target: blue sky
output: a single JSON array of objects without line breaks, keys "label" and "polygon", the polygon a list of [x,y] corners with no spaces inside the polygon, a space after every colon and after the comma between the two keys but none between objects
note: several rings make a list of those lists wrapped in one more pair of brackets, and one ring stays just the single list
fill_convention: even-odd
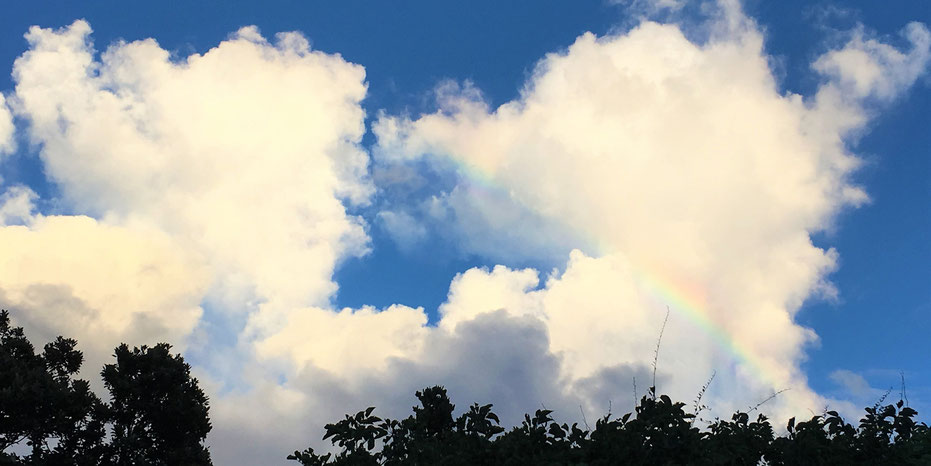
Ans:
[{"label": "blue sky", "polygon": [[[237,424],[236,405],[250,406],[270,393],[303,400],[299,410],[320,425],[369,396],[389,406],[410,404],[396,380],[437,380],[470,395],[519,399],[515,388],[473,387],[457,372],[431,371],[436,362],[401,343],[414,340],[468,369],[477,365],[455,351],[469,338],[506,339],[517,321],[486,322],[480,311],[506,309],[510,320],[530,316],[552,325],[576,311],[556,309],[568,285],[586,267],[622,281],[615,296],[645,299],[620,310],[632,316],[614,338],[635,347],[656,337],[658,315],[646,303],[677,295],[687,304],[671,318],[681,324],[682,345],[670,344],[671,374],[694,353],[700,368],[727,368],[721,400],[740,392],[750,398],[788,384],[801,394],[783,406],[788,412],[815,400],[863,406],[905,376],[910,399],[925,419],[931,410],[931,371],[922,347],[931,328],[931,80],[920,44],[902,34],[909,23],[931,24],[931,8],[922,2],[761,2],[707,4],[639,1],[612,4],[604,1],[483,2],[188,2],[169,6],[66,2],[10,5],[0,18],[0,88],[14,114],[16,151],[0,157],[1,200],[17,199],[11,187],[29,187],[31,206],[4,221],[33,231],[32,249],[64,237],[65,246],[113,255],[111,271],[87,272],[81,254],[38,261],[62,272],[29,281],[21,268],[0,273],[0,299],[36,337],[54,334],[94,335],[92,326],[61,315],[80,312],[61,304],[42,314],[26,290],[38,283],[70,289],[74,303],[113,332],[100,342],[100,360],[110,340],[177,339],[213,393],[219,445],[231,445],[249,429]],[[324,164],[275,169],[276,156],[223,153],[236,145],[288,152],[287,134],[303,132],[300,118],[279,126],[274,105],[269,131],[238,145],[237,134],[172,127],[172,104],[116,78],[99,89],[131,99],[143,114],[157,107],[161,114],[133,119],[144,143],[105,128],[114,107],[83,105],[66,89],[84,82],[80,73],[49,80],[38,57],[14,77],[14,59],[51,41],[79,18],[90,24],[96,70],[124,70],[157,88],[159,77],[134,51],[104,66],[100,53],[112,44],[154,38],[176,67],[195,54],[206,56],[223,41],[245,41],[269,53],[286,49],[274,34],[295,30],[327,64],[306,64],[281,52],[279,73],[303,69],[309,106],[340,95],[306,125],[333,130],[311,130],[298,147],[321,147]],[[813,157],[798,163],[827,171],[808,203],[808,185],[776,182],[749,206],[696,185],[680,193],[673,187],[645,193],[647,212],[612,195],[624,192],[594,170],[578,167],[586,140],[615,140],[611,126],[570,128],[562,102],[594,106],[605,121],[638,120],[638,112],[616,108],[637,100],[608,77],[566,91],[557,84],[557,72],[588,79],[612,55],[637,73],[636,44],[650,38],[710,66],[676,75],[691,114],[668,124],[683,131],[654,140],[618,130],[618,157],[604,171],[668,154],[662,139],[691,141],[690,118],[734,134],[734,153],[759,150],[758,167],[771,167],[756,180],[740,160],[697,153],[642,172],[663,179],[716,183],[749,200],[760,194],[747,185],[768,185],[772,167],[793,167],[793,149]],[[638,373],[653,351],[590,360],[580,339],[549,326],[550,350],[519,361],[576,365],[554,372],[575,384],[572,396],[598,398],[582,382]],[[104,307],[136,301],[69,277],[107,277],[148,290],[144,275],[132,275],[138,247],[146,251],[179,250],[178,260],[139,259],[178,290],[143,312],[160,325],[128,327],[102,322],[127,318]],[[730,357],[688,317],[702,314],[725,333],[784,325],[786,338],[734,340],[749,357]],[[230,169],[233,177],[266,169],[251,190],[277,176],[284,187],[296,172],[294,189],[271,186],[266,200],[234,190],[217,174]],[[86,214],[96,220],[87,232],[52,234],[40,217],[70,218]],[[302,323],[348,342],[320,350],[294,335]],[[194,188],[177,188],[178,205],[156,199],[202,174],[215,182],[220,202]],[[669,292],[648,298],[640,263],[661,264],[663,282]],[[750,102],[744,115],[713,112],[717,92]],[[239,236],[214,232],[224,222],[239,227],[268,222],[284,234],[250,231]],[[709,43],[750,44],[762,37],[762,50],[740,49],[738,58],[711,53]],[[746,385],[742,367],[756,365],[782,385]],[[842,106],[817,108],[815,95],[833,85],[846,96]],[[627,35],[646,16],[682,32],[682,41],[668,30]],[[842,50],[861,50],[880,73],[863,82],[868,66],[830,53]],[[157,131],[182,135],[185,146],[144,138]],[[813,243],[766,259],[767,250],[795,244],[800,235]],[[683,393],[709,375],[702,371],[669,388]],[[528,399],[567,392],[527,383]],[[533,125],[549,127],[552,141],[534,145]],[[446,315],[452,340],[417,330],[419,324],[443,330]],[[164,213],[187,203],[198,207],[180,221]],[[718,85],[733,64],[737,95]],[[337,368],[376,352],[380,356],[342,374]],[[860,121],[836,132],[840,147],[826,134],[847,117]],[[357,375],[364,369],[381,371],[369,390]],[[56,118],[31,94],[59,100]],[[334,174],[317,180],[325,193],[299,183],[332,169]],[[51,29],[30,43],[22,37],[32,25]],[[785,122],[769,114],[785,111],[792,134],[769,130]],[[276,74],[253,78],[264,91],[275,87]],[[707,215],[676,209],[689,196]],[[738,309],[755,299],[773,305],[757,312]],[[356,309],[357,319],[332,317],[342,308]],[[79,56],[78,49],[58,50],[60,62]],[[290,262],[303,245],[318,254]],[[505,381],[518,376],[501,369],[487,376]],[[780,266],[801,256],[798,275]],[[576,320],[609,326],[597,313]],[[267,43],[240,31],[253,24]],[[597,306],[601,291],[574,306]],[[282,216],[308,213],[306,219],[291,225]],[[273,381],[267,386],[246,382],[258,374]],[[252,73],[257,61],[229,62]],[[211,150],[204,173],[195,157]],[[132,160],[169,158],[140,168]],[[173,90],[195,80],[193,75],[173,81]],[[620,104],[596,105],[617,92]],[[322,313],[307,323],[303,307]],[[727,30],[724,17],[738,18],[739,26]],[[80,138],[102,127],[95,143]],[[226,104],[205,99],[206,112]],[[741,73],[756,57],[765,65]],[[685,230],[667,239],[668,224]],[[604,39],[585,45],[586,31]],[[855,196],[844,188],[861,188],[868,198]],[[859,160],[859,168],[842,168],[849,158]],[[249,113],[235,102],[225,111]],[[707,245],[706,257],[689,247]],[[171,315],[170,305],[190,310]],[[152,183],[150,192],[131,185]]]}]

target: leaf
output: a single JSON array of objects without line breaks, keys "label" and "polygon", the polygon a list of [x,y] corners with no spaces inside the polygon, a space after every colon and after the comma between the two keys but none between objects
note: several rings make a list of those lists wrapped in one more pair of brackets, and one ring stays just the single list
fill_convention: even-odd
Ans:
[{"label": "leaf", "polygon": [[565,437],[565,432],[562,427],[555,423],[550,425],[549,432],[552,436],[558,439],[561,439]]}]

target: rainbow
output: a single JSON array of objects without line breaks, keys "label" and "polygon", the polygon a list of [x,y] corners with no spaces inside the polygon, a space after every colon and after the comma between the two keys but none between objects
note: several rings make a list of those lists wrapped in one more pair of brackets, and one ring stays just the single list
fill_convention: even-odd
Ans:
[{"label": "rainbow", "polygon": [[753,377],[771,387],[775,387],[776,382],[767,374],[762,363],[754,353],[729,335],[725,329],[710,319],[703,290],[697,287],[672,278],[671,274],[659,272],[659,267],[647,267],[640,263],[632,266],[641,287],[666,304],[670,309],[706,334],[718,347],[731,356],[734,361],[741,364]]},{"label": "rainbow", "polygon": [[[640,288],[652,295],[678,316],[683,318],[710,338],[716,346],[729,356],[734,364],[740,366],[754,379],[771,388],[776,388],[776,380],[768,374],[761,359],[752,351],[734,338],[721,326],[711,319],[704,291],[701,287],[676,278],[659,266],[650,265],[642,261],[635,262],[633,258],[627,257],[630,268]],[[536,208],[513,198],[495,179],[493,175],[484,171],[477,167],[454,157],[448,156],[443,158],[452,163],[457,169],[460,175],[466,178],[469,183],[466,187],[469,194],[480,198],[491,199],[498,196],[505,196],[532,212],[546,219],[547,215]],[[577,232],[588,250],[603,253],[610,250],[606,242],[582,232]]]}]

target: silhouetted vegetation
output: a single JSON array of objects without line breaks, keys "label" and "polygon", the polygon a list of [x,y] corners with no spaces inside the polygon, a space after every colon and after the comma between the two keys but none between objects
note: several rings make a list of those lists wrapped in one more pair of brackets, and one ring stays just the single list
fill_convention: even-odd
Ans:
[{"label": "silhouetted vegetation", "polygon": [[[0,465],[210,465],[210,455],[202,443],[210,429],[207,398],[190,375],[190,368],[180,355],[172,355],[168,344],[130,349],[124,344],[115,349],[116,362],[105,366],[100,374],[111,395],[109,404],[102,401],[91,391],[87,381],[74,378],[83,364],[83,354],[76,349],[76,340],[59,337],[37,353],[20,328],[11,326],[9,313],[0,310]],[[24,444],[30,453],[21,455],[7,452],[11,447]]]},{"label": "silhouetted vegetation", "polygon": [[331,465],[608,465],[623,464],[646,465],[931,465],[931,431],[926,424],[917,424],[913,419],[918,413],[901,402],[868,408],[856,428],[844,421],[837,412],[830,411],[801,422],[790,419],[785,436],[776,436],[768,419],[761,413],[752,420],[749,413],[737,412],[728,420],[717,419],[703,430],[694,426],[695,415],[686,411],[684,403],[674,402],[666,395],[657,396],[652,387],[633,412],[614,418],[608,415],[598,420],[594,429],[554,422],[549,409],[537,410],[533,416],[527,415],[521,425],[505,432],[491,406],[474,404],[458,418],[453,417],[454,408],[443,387],[436,386],[416,392],[420,404],[408,418],[398,421],[376,417],[373,406],[325,427],[325,436],[339,449],[338,453],[317,454],[311,447],[288,456],[306,466]]},{"label": "silhouetted vegetation", "polygon": [[779,391],[746,412],[733,413],[730,420],[716,419],[702,430],[695,426],[697,413],[706,408],[702,399],[715,374],[699,390],[692,413],[685,411],[685,403],[674,402],[666,395],[656,395],[656,372],[662,339],[669,314],[668,307],[653,355],[653,385],[632,412],[613,418],[610,412],[596,422],[594,429],[554,421],[551,409],[536,410],[533,416],[525,415],[522,424],[506,431],[490,405],[473,404],[468,411],[453,419],[454,408],[444,387],[434,386],[415,393],[421,405],[413,407],[413,415],[400,421],[373,416],[374,406],[325,427],[324,440],[330,439],[339,453],[317,454],[312,447],[286,457],[307,466],[338,465],[657,465],[931,465],[931,428],[913,421],[917,413],[902,401],[892,405],[882,405],[885,397],[866,411],[857,428],[845,422],[836,411],[828,411],[797,424],[794,417],[787,423],[785,436],[777,436],[767,417],[760,413],[752,422],[749,414],[783,391]]},{"label": "silhouetted vegetation", "polygon": [[[905,401],[884,405],[884,398],[867,409],[855,428],[833,410],[803,421],[789,420],[784,435],[777,435],[766,416],[737,411],[729,420],[717,419],[700,429],[695,423],[707,385],[702,387],[691,411],[651,387],[632,413],[598,418],[593,428],[555,422],[549,409],[538,410],[508,431],[489,405],[474,404],[458,417],[444,387],[434,386],[415,393],[420,403],[409,417],[399,420],[378,418],[373,406],[325,427],[324,440],[330,440],[337,452],[318,454],[311,447],[286,457],[307,466],[334,465],[744,465],[931,465],[931,428],[914,420],[917,414]],[[108,403],[97,398],[85,380],[75,378],[84,360],[73,339],[59,337],[37,352],[19,327],[12,327],[8,313],[0,310],[0,465],[210,465],[210,455],[203,442],[211,428],[208,416],[208,401],[181,355],[172,355],[168,343],[130,349],[125,343],[115,349],[115,363],[105,365],[100,375],[111,396]]]}]

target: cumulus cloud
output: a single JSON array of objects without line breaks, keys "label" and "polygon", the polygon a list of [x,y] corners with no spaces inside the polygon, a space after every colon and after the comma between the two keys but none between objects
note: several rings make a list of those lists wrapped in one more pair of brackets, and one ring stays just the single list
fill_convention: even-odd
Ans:
[{"label": "cumulus cloud", "polygon": [[76,210],[118,223],[139,222],[150,224],[176,237],[181,244],[205,256],[215,274],[212,297],[230,309],[243,308],[243,303],[261,303],[268,312],[256,315],[256,328],[275,324],[274,310],[297,305],[327,305],[337,286],[330,280],[335,264],[346,256],[366,253],[368,243],[362,219],[347,214],[343,201],[365,204],[373,190],[366,174],[368,157],[358,144],[364,131],[364,113],[359,104],[365,94],[364,70],[335,56],[310,50],[307,41],[298,33],[279,33],[275,43],[267,42],[254,27],[244,28],[208,52],[176,61],[152,39],[112,45],[98,57],[90,41],[91,27],[82,20],[60,30],[32,28],[26,36],[31,48],[16,61],[13,73],[16,85],[17,112],[28,122],[30,139],[41,146],[41,157],[47,172]]},{"label": "cumulus cloud", "polygon": [[[86,356],[84,372],[91,380],[119,343],[127,341],[142,345],[163,341],[172,342],[178,350],[184,351],[188,336],[196,326],[202,314],[200,302],[208,284],[208,278],[197,258],[180,250],[172,239],[161,232],[103,224],[85,216],[50,216],[32,215],[24,218],[27,224],[0,226],[0,307],[14,311],[15,324],[23,326],[38,345],[63,334],[77,339]],[[9,199],[0,210],[5,211],[10,204]]]},{"label": "cumulus cloud", "polygon": [[[282,454],[308,444],[326,448],[319,440],[323,434],[323,424],[342,418],[343,414],[376,405],[376,415],[403,419],[417,402],[413,395],[416,390],[440,383],[448,386],[453,403],[461,410],[474,402],[493,403],[504,424],[518,424],[526,411],[538,409],[543,402],[548,408],[558,410],[557,414],[578,412],[579,404],[576,399],[565,397],[559,383],[559,357],[549,351],[546,327],[536,318],[515,316],[499,311],[484,314],[459,325],[453,330],[431,328],[420,334],[421,348],[405,357],[388,358],[379,368],[350,375],[346,370],[333,371],[324,369],[310,362],[282,383],[261,382],[255,393],[232,395],[213,405],[211,416],[217,431],[212,435],[213,455],[218,464],[266,464],[281,458]],[[355,313],[341,318],[356,319],[359,328],[394,317]],[[381,332],[375,330],[349,338],[369,338]],[[362,358],[383,360],[379,354],[361,354]],[[394,309],[402,314],[409,311],[405,309]],[[389,308],[381,314],[394,314]],[[251,445],[244,449],[236,445]]]},{"label": "cumulus cloud", "polygon": [[931,35],[925,25],[915,22],[909,24],[901,31],[901,35],[911,44],[911,49],[903,52],[874,38],[867,37],[862,27],[854,31],[852,38],[843,48],[826,53],[813,64],[814,69],[833,80],[833,85],[838,87],[844,94],[855,99],[870,97],[887,100],[899,95],[913,83],[916,79],[927,71],[927,64],[931,56]]},{"label": "cumulus cloud", "polygon": [[[343,350],[353,347],[337,337],[363,335],[364,328],[333,332],[345,319],[329,307],[337,285],[331,280],[335,266],[346,257],[367,253],[368,244],[365,221],[346,212],[350,205],[366,205],[374,189],[367,175],[369,157],[359,145],[364,129],[365,70],[337,56],[310,50],[308,41],[299,33],[280,33],[270,43],[253,27],[244,27],[207,52],[178,59],[152,39],[114,43],[99,53],[92,45],[90,24],[80,20],[59,30],[34,27],[25,35],[30,47],[14,64],[15,93],[9,99],[31,142],[37,146],[47,176],[60,187],[64,209],[88,216],[34,216],[33,193],[13,187],[3,194],[2,220],[12,225],[3,228],[3,259],[0,265],[3,303],[36,339],[61,334],[77,337],[88,358],[88,367],[99,367],[121,340],[134,345],[168,340],[183,350],[186,342],[205,366],[197,369],[208,384],[216,374],[233,378],[210,386],[214,404],[222,413],[222,391],[242,388],[252,371],[267,354],[270,367],[285,355],[279,343],[295,336],[281,329],[287,323],[316,326]],[[325,368],[349,356],[336,351],[331,359],[313,360]],[[275,380],[282,374],[270,369],[261,373]],[[203,321],[204,307],[215,316]],[[303,345],[292,349],[302,356]]]},{"label": "cumulus cloud", "polygon": [[[814,332],[795,323],[793,316],[807,298],[834,293],[825,276],[835,268],[836,252],[813,246],[810,234],[828,228],[840,209],[865,202],[867,195],[850,180],[859,163],[851,151],[851,138],[863,129],[874,101],[888,101],[905,91],[927,68],[929,43],[927,27],[912,23],[903,31],[911,50],[903,51],[858,33],[845,47],[827,53],[812,64],[825,82],[813,97],[782,93],[768,65],[761,34],[734,2],[723,2],[707,43],[693,43],[676,25],[645,22],[626,33],[604,37],[584,34],[566,51],[542,59],[518,99],[491,109],[474,87],[441,86],[437,94],[438,112],[413,118],[383,115],[375,124],[377,162],[388,165],[418,160],[453,168],[461,183],[430,200],[457,214],[447,217],[471,237],[461,246],[495,260],[494,249],[520,250],[522,244],[547,241],[548,228],[519,229],[498,220],[506,209],[514,216],[525,212],[560,223],[598,246],[586,254],[574,252],[562,277],[551,277],[540,291],[533,272],[467,272],[453,286],[450,298],[478,300],[463,307],[473,313],[488,308],[486,296],[506,296],[498,305],[516,315],[535,315],[547,323],[551,350],[563,356],[562,376],[581,381],[620,362],[644,362],[665,304],[672,306],[671,335],[664,341],[665,373],[676,374],[669,391],[680,396],[700,385],[716,367],[719,371],[717,400],[731,409],[782,386],[795,389],[774,403],[777,411],[786,413],[817,406],[823,400],[810,391],[799,367],[806,344],[816,339]],[[496,187],[505,201],[489,206],[465,189],[477,180]],[[456,291],[472,279],[484,282],[469,292]],[[458,311],[445,314],[440,327],[456,322]],[[477,215],[486,219],[480,232],[471,229]],[[551,249],[566,246],[551,240]]]},{"label": "cumulus cloud", "polygon": [[347,308],[339,312],[323,309],[297,309],[290,313],[284,329],[258,343],[258,351],[260,356],[288,355],[291,360],[302,365],[311,364],[323,370],[350,376],[366,371],[383,369],[386,361],[392,358],[415,356],[421,349],[426,318],[422,308],[415,309],[404,306],[396,305],[380,311],[370,307],[355,310]]}]

